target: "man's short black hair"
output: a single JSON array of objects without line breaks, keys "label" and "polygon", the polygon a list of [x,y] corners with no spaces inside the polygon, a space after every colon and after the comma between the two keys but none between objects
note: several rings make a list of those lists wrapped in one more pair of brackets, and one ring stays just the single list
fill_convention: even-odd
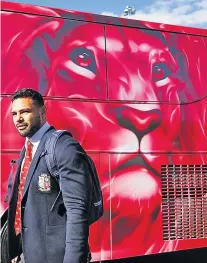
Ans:
[{"label": "man's short black hair", "polygon": [[17,99],[22,98],[31,98],[36,106],[40,107],[44,106],[44,101],[42,95],[38,92],[34,90],[29,88],[25,88],[25,89],[18,90],[13,94],[12,98],[12,102]]}]

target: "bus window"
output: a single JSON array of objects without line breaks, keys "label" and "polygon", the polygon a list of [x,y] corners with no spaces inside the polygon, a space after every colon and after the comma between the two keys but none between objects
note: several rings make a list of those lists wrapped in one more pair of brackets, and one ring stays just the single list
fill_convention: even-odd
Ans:
[{"label": "bus window", "polygon": [[3,12],[2,17],[2,24],[6,24],[11,30],[3,30],[2,59],[3,68],[2,69],[2,94],[10,94],[19,89],[26,87],[30,87],[37,90],[45,96],[76,99],[106,99],[106,71],[105,50],[104,27],[103,25],[64,19],[51,18],[47,17]]},{"label": "bus window", "polygon": [[205,84],[207,81],[207,75],[204,73],[205,69],[205,62],[207,58],[206,48],[207,40],[205,37],[169,32],[164,32],[146,29],[132,28],[113,26],[106,26],[106,46],[107,54],[109,98],[111,100],[146,102],[160,102],[181,104],[199,100],[206,96]]}]

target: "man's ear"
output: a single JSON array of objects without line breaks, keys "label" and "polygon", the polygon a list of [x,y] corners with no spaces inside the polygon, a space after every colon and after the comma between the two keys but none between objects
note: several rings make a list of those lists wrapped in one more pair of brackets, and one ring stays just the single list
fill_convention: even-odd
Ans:
[{"label": "man's ear", "polygon": [[45,105],[41,107],[41,113],[46,115],[47,113],[47,109]]}]

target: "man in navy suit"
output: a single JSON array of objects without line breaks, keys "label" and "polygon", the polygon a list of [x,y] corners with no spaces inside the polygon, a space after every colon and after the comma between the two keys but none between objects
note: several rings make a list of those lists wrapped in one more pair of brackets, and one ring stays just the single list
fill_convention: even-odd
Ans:
[{"label": "man in navy suit", "polygon": [[[89,252],[88,245],[89,228],[88,217],[90,183],[88,173],[89,168],[84,158],[85,152],[78,142],[69,135],[65,134],[58,139],[55,150],[55,155],[60,177],[61,193],[58,182],[51,176],[47,167],[45,157],[45,142],[55,128],[49,125],[46,119],[46,108],[41,94],[31,89],[24,89],[16,91],[12,98],[12,112],[14,124],[20,135],[26,138],[25,143],[18,162],[18,167],[14,182],[9,204],[8,215],[8,235],[9,257],[14,262],[18,262],[19,254],[23,252],[25,263],[86,263]],[[60,192],[61,194],[57,199]]]}]

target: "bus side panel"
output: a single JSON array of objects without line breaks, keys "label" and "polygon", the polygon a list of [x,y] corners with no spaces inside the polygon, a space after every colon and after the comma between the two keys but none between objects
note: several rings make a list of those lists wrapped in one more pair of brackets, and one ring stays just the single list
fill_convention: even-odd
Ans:
[{"label": "bus side panel", "polygon": [[[96,103],[87,102],[65,101],[48,99],[45,103],[48,111],[47,116],[49,123],[53,125],[58,129],[66,129],[72,133],[74,138],[78,140],[94,161],[98,172],[100,182],[102,187],[104,200],[104,213],[103,217],[90,227],[90,244],[93,260],[103,260],[111,259],[111,238],[110,215],[111,211],[110,188],[109,157],[109,153],[100,153],[101,145],[107,144],[106,139],[101,140],[100,127],[103,117],[96,110],[98,107]],[[6,209],[6,204],[3,202],[7,188],[7,181],[10,168],[9,162],[13,159],[18,159],[20,149],[24,142],[22,138],[18,134],[12,122],[12,116],[9,112],[10,104],[10,98],[2,98],[2,110],[9,113],[2,116],[1,123],[3,131],[2,134],[2,174],[1,181],[2,189],[2,198],[1,202],[2,210]],[[15,170],[14,168],[13,176],[15,176]]]},{"label": "bus side panel", "polygon": [[119,135],[112,141],[114,154],[110,154],[111,188],[111,194],[112,255],[113,259],[140,255],[166,252],[207,246],[207,113],[207,85],[206,64],[207,54],[206,50],[207,38],[205,37],[143,29],[111,26],[106,25],[106,44],[108,87],[109,99],[114,101],[107,106],[110,113],[110,120],[119,125]]},{"label": "bus side panel", "polygon": [[[135,256],[161,253],[173,251],[203,247],[207,246],[206,232],[207,222],[206,214],[207,210],[207,182],[205,174],[207,171],[207,165],[202,169],[207,162],[207,154],[199,154],[195,156],[192,154],[159,154],[149,153],[135,154],[122,153],[118,154],[111,154],[110,159],[111,183],[111,216],[112,238],[112,259],[125,258]],[[163,169],[166,165],[166,170]]]}]

